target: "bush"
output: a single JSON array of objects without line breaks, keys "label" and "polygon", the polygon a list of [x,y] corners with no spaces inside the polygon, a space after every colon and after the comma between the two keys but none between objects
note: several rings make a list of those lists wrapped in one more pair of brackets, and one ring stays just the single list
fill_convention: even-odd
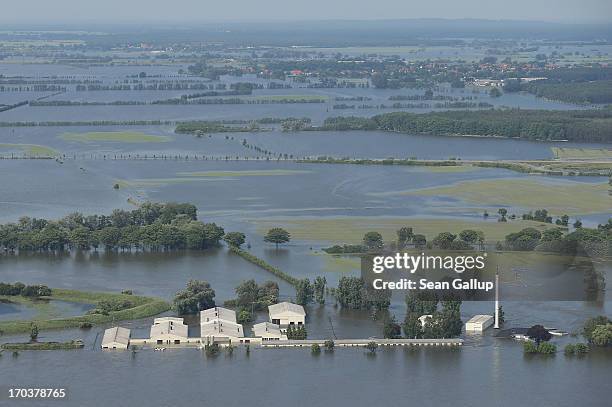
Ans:
[{"label": "bush", "polygon": [[575,344],[575,353],[578,354],[584,354],[589,352],[590,350],[589,346],[586,344],[582,343],[579,343]]},{"label": "bush", "polygon": [[384,324],[383,333],[384,338],[393,339],[401,338],[401,329],[400,325],[396,323],[394,319],[393,319]]},{"label": "bush", "polygon": [[29,285],[27,286],[22,283],[18,282],[14,284],[4,283],[0,283],[0,295],[10,296],[14,296],[21,295],[25,297],[37,298],[43,296],[52,296],[52,291],[48,286],[44,285]]},{"label": "bush", "polygon": [[593,331],[591,336],[591,340],[594,345],[601,346],[612,346],[612,324],[608,324],[604,325],[600,325],[596,327]]},{"label": "bush", "polygon": [[320,345],[318,344],[315,344],[311,345],[311,353],[314,354],[319,354],[321,351]]},{"label": "bush", "polygon": [[214,344],[205,345],[205,350],[206,356],[215,356],[219,354],[220,352],[220,346],[216,343],[212,343]]},{"label": "bush", "polygon": [[366,251],[365,247],[361,245],[346,245],[339,246],[341,245],[336,245],[326,248],[322,248],[323,251],[329,254],[342,254],[363,253]]},{"label": "bush", "polygon": [[325,347],[327,351],[333,351],[335,347],[335,344],[333,340],[326,340],[324,343],[324,347]]},{"label": "bush", "polygon": [[125,299],[108,299],[99,301],[94,309],[89,311],[90,314],[98,314],[107,315],[111,312],[121,311],[127,309],[134,307],[133,302]]},{"label": "bush", "polygon": [[590,343],[594,342],[592,336],[593,332],[597,327],[601,325],[612,324],[612,320],[610,320],[607,316],[601,316],[594,317],[589,319],[585,322],[583,330],[583,335]]},{"label": "bush", "polygon": [[93,325],[89,322],[82,322],[79,326],[80,329],[88,329],[92,328]]},{"label": "bush", "polygon": [[21,292],[21,296],[28,297],[37,298],[43,296],[49,296],[52,294],[51,290],[48,286],[42,285],[31,285],[25,286]]},{"label": "bush", "polygon": [[0,295],[11,296],[21,295],[22,292],[25,287],[26,286],[22,283],[18,282],[14,284],[4,283],[0,283]]},{"label": "bush", "polygon": [[577,343],[575,344],[570,344],[566,345],[564,349],[564,353],[569,356],[569,355],[580,354],[584,354],[589,353],[590,349],[588,345],[583,343]]},{"label": "bush", "polygon": [[524,343],[523,346],[524,353],[529,354],[533,354],[538,353],[538,348],[534,342],[528,341]]},{"label": "bush", "polygon": [[303,340],[307,339],[307,332],[304,326],[302,325],[296,327],[296,326],[289,325],[286,331],[286,335],[289,340]]},{"label": "bush", "polygon": [[556,345],[546,342],[541,342],[537,348],[537,352],[541,354],[552,354],[556,353],[557,349]]},{"label": "bush", "polygon": [[376,352],[377,348],[378,348],[378,344],[376,342],[372,341],[366,345],[366,349],[370,351],[372,353]]},{"label": "bush", "polygon": [[[524,353],[529,354],[552,354],[556,353],[557,349],[556,345],[546,342],[541,342],[538,346],[535,342],[529,341],[524,343],[523,347],[524,349]],[[567,346],[565,352],[568,353]],[[575,352],[575,347],[574,350]]]}]

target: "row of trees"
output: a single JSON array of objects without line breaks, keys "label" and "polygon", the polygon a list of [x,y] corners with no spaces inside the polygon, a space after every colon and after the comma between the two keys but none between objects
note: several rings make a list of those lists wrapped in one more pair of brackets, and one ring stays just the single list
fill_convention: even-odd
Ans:
[{"label": "row of trees", "polygon": [[[412,227],[402,227],[397,232],[397,241],[389,244],[390,248],[400,250],[411,246],[415,248],[421,248],[428,247],[446,250],[470,250],[477,246],[481,249],[485,242],[485,237],[482,231],[467,229],[462,231],[458,234],[453,234],[449,232],[441,232],[428,244],[426,236],[422,234],[415,234]],[[378,232],[372,231],[364,234],[361,245],[335,245],[331,247],[322,249],[327,253],[332,254],[339,254],[362,253],[381,250],[385,245],[382,235]]]},{"label": "row of trees", "polygon": [[224,229],[213,223],[204,223],[197,220],[195,205],[171,203],[166,204],[146,203],[133,211],[114,210],[111,215],[95,215],[85,216],[79,213],[73,213],[57,221],[25,217],[20,218],[19,222],[0,225],[0,247],[6,250],[35,251],[62,251],[67,249],[96,250],[102,246],[107,250],[152,250],[203,249],[218,245],[224,234]]},{"label": "row of trees", "polygon": [[13,284],[0,282],[0,296],[16,296],[20,295],[26,297],[35,298],[52,295],[52,290],[48,286],[44,285],[26,285],[20,282],[17,282]]},{"label": "row of trees", "polygon": [[290,324],[287,328],[286,333],[288,339],[299,340],[303,340],[307,339],[307,331],[304,325],[295,326],[291,325]]},{"label": "row of trees", "polygon": [[[522,215],[522,220],[529,220],[541,222],[546,223],[553,223],[553,218],[546,209],[538,209],[533,212],[531,211]],[[554,224],[564,227],[568,227],[570,218],[567,214],[565,214],[554,220]],[[576,220],[576,222],[572,225],[576,228],[580,228],[581,224],[580,220]]]},{"label": "row of trees", "polygon": [[587,103],[599,104],[612,102],[612,80],[604,80],[589,82],[567,83],[563,83],[557,80],[541,80],[521,84],[520,88],[536,95],[536,96],[578,104]]},{"label": "row of trees", "polygon": [[498,242],[498,248],[501,249],[524,251],[539,250],[572,255],[583,253],[591,255],[606,256],[612,254],[612,218],[605,224],[599,224],[597,229],[591,228],[584,228],[580,227],[570,233],[565,233],[563,229],[559,228],[553,228],[547,229],[541,232],[534,228],[526,228],[518,232],[512,233],[507,235],[504,242]]},{"label": "row of trees", "polygon": [[335,117],[326,119],[321,127],[306,129],[311,130],[382,130],[414,134],[437,135],[471,135],[509,137],[517,137],[532,140],[566,140],[582,142],[612,142],[612,111],[599,109],[595,110],[557,111],[516,109],[491,109],[487,110],[459,111],[448,111],[419,114],[404,112],[393,112],[367,118],[357,117]]}]

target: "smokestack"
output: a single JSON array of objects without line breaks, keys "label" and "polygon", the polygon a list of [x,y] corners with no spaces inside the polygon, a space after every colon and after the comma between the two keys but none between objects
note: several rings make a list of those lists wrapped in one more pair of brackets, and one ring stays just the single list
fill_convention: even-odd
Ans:
[{"label": "smokestack", "polygon": [[495,310],[494,329],[499,329],[499,275],[497,270],[495,278]]}]

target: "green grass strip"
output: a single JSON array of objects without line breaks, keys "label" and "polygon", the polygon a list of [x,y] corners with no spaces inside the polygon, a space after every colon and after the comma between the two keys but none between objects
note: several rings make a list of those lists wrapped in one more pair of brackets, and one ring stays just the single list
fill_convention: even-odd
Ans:
[{"label": "green grass strip", "polygon": [[52,296],[44,298],[89,304],[95,304],[102,300],[110,300],[114,299],[129,300],[135,305],[130,308],[118,311],[111,312],[107,315],[97,314],[88,314],[80,316],[52,319],[36,319],[20,321],[6,321],[0,322],[0,333],[5,334],[13,334],[29,332],[32,323],[36,324],[40,330],[76,328],[83,323],[89,323],[93,325],[97,325],[126,320],[133,320],[145,318],[160,314],[170,309],[171,305],[165,301],[158,298],[120,294],[81,291],[64,289],[53,289]]},{"label": "green grass strip", "polygon": [[292,285],[297,287],[299,280],[275,267],[247,251],[238,248],[233,246],[228,247],[231,252],[240,256],[244,259],[250,262],[271,273]]}]

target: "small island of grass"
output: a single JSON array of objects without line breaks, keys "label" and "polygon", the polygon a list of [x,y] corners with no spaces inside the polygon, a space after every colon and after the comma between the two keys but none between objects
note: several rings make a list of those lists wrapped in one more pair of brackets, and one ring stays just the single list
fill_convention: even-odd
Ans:
[{"label": "small island of grass", "polygon": [[[29,332],[33,323],[41,330],[74,328],[104,324],[110,322],[139,319],[157,315],[170,309],[170,304],[159,298],[121,294],[60,289],[54,288],[51,295],[39,297],[43,299],[57,300],[95,305],[95,309],[84,315],[71,317],[12,321],[0,321],[0,334],[15,334]],[[114,307],[115,303],[124,305],[119,307]]]},{"label": "small island of grass", "polygon": [[141,132],[129,131],[116,131],[114,132],[98,132],[76,133],[65,133],[60,136],[61,139],[68,141],[74,141],[87,143],[88,142],[113,142],[136,143],[165,142],[172,141],[171,137],[166,136],[145,134]]},{"label": "small island of grass", "polygon": [[22,350],[63,350],[80,349],[84,347],[84,343],[80,340],[72,340],[67,342],[34,342],[12,343],[5,343],[0,346],[1,349],[6,350],[11,350],[15,351]]}]

